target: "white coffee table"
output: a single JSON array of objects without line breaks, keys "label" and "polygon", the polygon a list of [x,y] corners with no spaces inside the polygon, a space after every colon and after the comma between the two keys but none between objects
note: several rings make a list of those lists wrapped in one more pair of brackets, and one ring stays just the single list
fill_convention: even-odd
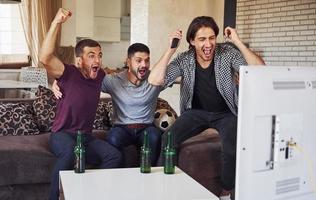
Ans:
[{"label": "white coffee table", "polygon": [[213,194],[181,170],[177,168],[175,174],[171,175],[164,175],[162,167],[152,168],[152,172],[148,174],[141,174],[139,168],[104,169],[94,170],[86,170],[86,172],[82,174],[75,174],[74,171],[60,171],[60,188],[63,190],[64,200],[85,200],[89,199],[98,200],[104,199],[111,200],[218,200],[218,197]]}]

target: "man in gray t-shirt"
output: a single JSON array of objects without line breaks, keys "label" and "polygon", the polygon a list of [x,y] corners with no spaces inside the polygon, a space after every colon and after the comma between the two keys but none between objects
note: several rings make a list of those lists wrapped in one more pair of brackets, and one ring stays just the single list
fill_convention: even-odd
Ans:
[{"label": "man in gray t-shirt", "polygon": [[161,131],[155,127],[153,123],[155,110],[158,96],[163,87],[161,86],[155,86],[148,83],[148,79],[150,62],[150,50],[146,45],[139,43],[133,43],[128,49],[128,56],[126,62],[128,69],[120,73],[108,75],[103,79],[101,91],[111,94],[113,105],[113,113],[114,123],[106,137],[107,141],[114,146],[120,149],[131,144],[141,147],[145,131],[147,132],[152,153],[151,164],[155,165],[159,155],[161,140]]}]

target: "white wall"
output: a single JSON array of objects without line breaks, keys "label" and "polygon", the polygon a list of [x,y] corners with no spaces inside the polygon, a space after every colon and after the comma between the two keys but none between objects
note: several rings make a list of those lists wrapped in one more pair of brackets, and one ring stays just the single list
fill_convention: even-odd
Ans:
[{"label": "white wall", "polygon": [[125,60],[127,56],[127,50],[130,44],[130,42],[128,41],[122,41],[118,43],[100,43],[102,48],[103,54],[102,63],[103,61],[103,66],[109,67],[113,67],[115,68],[119,67],[123,67],[124,65]]},{"label": "white wall", "polygon": [[168,102],[171,107],[175,110],[179,117],[180,113],[180,84],[174,84],[173,86],[164,90],[160,93],[159,97],[162,98]]}]

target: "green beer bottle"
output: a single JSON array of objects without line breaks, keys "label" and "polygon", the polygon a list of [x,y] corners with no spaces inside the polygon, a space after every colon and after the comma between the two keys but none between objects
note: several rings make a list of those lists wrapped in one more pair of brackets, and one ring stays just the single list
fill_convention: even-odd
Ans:
[{"label": "green beer bottle", "polygon": [[85,171],[85,149],[83,143],[83,139],[84,135],[83,135],[82,131],[78,130],[77,135],[77,143],[74,149],[75,157],[75,165],[74,169],[75,173],[84,173]]},{"label": "green beer bottle", "polygon": [[164,173],[167,174],[174,174],[175,172],[175,166],[176,152],[173,145],[173,138],[171,132],[168,132],[167,135],[167,144],[164,149]]},{"label": "green beer bottle", "polygon": [[143,144],[141,148],[140,163],[140,169],[141,173],[150,173],[151,171],[151,150],[149,146],[149,141],[147,132],[145,130],[144,135]]}]

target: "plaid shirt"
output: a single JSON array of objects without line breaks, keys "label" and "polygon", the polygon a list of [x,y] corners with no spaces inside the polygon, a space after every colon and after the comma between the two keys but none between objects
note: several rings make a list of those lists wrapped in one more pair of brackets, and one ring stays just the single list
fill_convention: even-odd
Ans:
[{"label": "plaid shirt", "polygon": [[[233,114],[237,115],[238,105],[238,87],[233,80],[234,71],[239,71],[239,67],[242,65],[247,65],[246,61],[239,50],[234,46],[230,43],[222,43],[216,45],[214,60],[215,77],[216,81],[217,88],[228,106]],[[194,92],[195,74],[196,64],[195,53],[195,49],[189,49],[188,51],[181,53],[168,65],[165,80],[165,87],[171,86],[175,81],[177,77],[181,76],[180,95],[180,110],[181,114],[187,110],[192,109],[192,101]]]}]

